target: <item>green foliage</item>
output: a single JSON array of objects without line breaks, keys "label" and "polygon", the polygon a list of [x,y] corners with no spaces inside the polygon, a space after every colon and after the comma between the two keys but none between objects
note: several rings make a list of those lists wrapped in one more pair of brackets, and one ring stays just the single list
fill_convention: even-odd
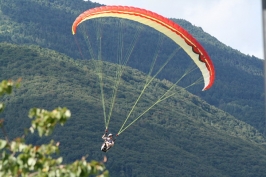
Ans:
[{"label": "green foliage", "polygon": [[5,80],[1,82],[0,91],[0,96],[4,95],[5,93],[10,94],[12,91],[13,82],[11,81],[7,81]]},{"label": "green foliage", "polygon": [[55,126],[59,123],[62,125],[69,119],[71,115],[70,111],[65,108],[58,108],[50,112],[43,109],[32,108],[29,113],[29,117],[31,118],[36,117],[32,122],[32,125],[30,129],[31,133],[34,133],[34,130],[37,129],[40,137],[41,136],[45,135],[47,136],[51,134]]},{"label": "green foliage", "polygon": [[[35,146],[31,144],[26,144],[25,141],[24,136],[11,141],[9,139],[3,125],[4,120],[1,120],[0,125],[3,132],[5,136],[5,140],[0,138],[0,150],[1,154],[0,163],[0,176],[5,176],[16,177],[23,176],[49,177],[62,176],[81,177],[95,175],[99,177],[105,177],[109,176],[103,164],[99,162],[93,161],[89,163],[84,157],[80,160],[78,160],[71,164],[63,165],[63,157],[54,158],[53,154],[59,154],[59,142],[55,143],[53,140],[48,144],[44,144],[39,146]],[[57,123],[64,125],[66,121],[70,118],[70,111],[65,108],[58,108],[50,112],[46,110],[42,109],[32,108],[29,114],[30,118],[35,117],[29,130],[33,133],[36,128],[40,136],[45,135],[50,135]],[[13,86],[13,82],[4,80],[0,85],[1,95],[6,93],[11,94]]]},{"label": "green foliage", "polygon": [[[0,84],[0,96],[4,95],[5,94],[10,94],[12,93],[12,89],[14,84],[18,87],[20,82],[20,80],[19,80],[16,82],[15,83],[11,80],[3,80]],[[2,112],[4,108],[4,104],[2,103],[0,103],[0,112]]]}]

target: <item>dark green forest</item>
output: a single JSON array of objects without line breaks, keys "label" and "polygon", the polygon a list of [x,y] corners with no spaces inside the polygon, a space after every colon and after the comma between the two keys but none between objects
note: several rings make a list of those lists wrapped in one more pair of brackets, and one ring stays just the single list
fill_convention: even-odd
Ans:
[{"label": "dark green forest", "polygon": [[[136,123],[118,137],[114,148],[107,153],[109,160],[106,165],[112,176],[169,176],[192,176],[196,175],[205,176],[240,176],[266,173],[262,167],[266,162],[264,143],[264,138],[256,129],[245,123],[238,120],[229,114],[218,109],[181,88],[176,87],[178,94],[152,109]],[[41,48],[37,46],[19,46],[3,43],[0,46],[1,74],[1,79],[6,78],[16,79],[22,77],[22,86],[11,95],[2,98],[6,105],[6,111],[1,115],[6,121],[6,130],[12,138],[23,134],[24,128],[29,126],[30,121],[27,117],[28,111],[31,107],[41,107],[49,110],[59,105],[68,107],[72,113],[72,117],[65,127],[58,127],[51,137],[45,138],[39,139],[37,135],[32,135],[26,140],[30,143],[39,144],[48,141],[52,138],[61,143],[61,153],[67,163],[80,158],[86,153],[93,159],[101,159],[103,155],[100,149],[101,142],[100,138],[104,131],[104,124],[97,78],[90,62],[82,60],[75,60],[51,50]],[[130,104],[129,100],[138,95],[141,82],[145,79],[145,75],[136,70],[127,68],[123,82],[122,92],[118,95],[113,118],[109,129],[115,133],[121,125]],[[156,90],[150,90],[150,95],[160,95],[171,83],[157,80],[152,83]],[[146,95],[144,100],[140,102],[141,106],[136,110],[141,111],[142,107],[153,101],[153,97]],[[111,68],[112,64],[106,63],[107,67]],[[110,90],[108,85],[106,91]]]},{"label": "dark green forest", "polygon": [[[157,105],[150,110],[140,119],[119,136],[113,149],[107,153],[109,160],[106,165],[112,176],[263,176],[265,163],[264,130],[264,90],[263,61],[253,56],[245,55],[223,44],[199,27],[194,26],[184,19],[172,19],[192,34],[205,47],[213,61],[216,71],[216,78],[214,86],[209,90],[202,92],[202,85],[193,86],[186,91],[182,88],[195,81],[199,75],[198,71],[193,72],[176,87],[172,93],[178,93]],[[76,17],[85,10],[101,5],[90,2],[66,0],[0,0],[0,76],[1,80],[22,78],[22,87],[10,96],[6,96],[3,101],[7,104],[6,111],[0,115],[6,119],[6,129],[13,138],[22,134],[25,127],[29,126],[28,112],[31,107],[41,107],[47,109],[52,109],[58,106],[66,106],[72,111],[72,117],[65,127],[58,127],[51,137],[41,139],[33,135],[27,139],[30,143],[39,144],[47,141],[51,138],[61,142],[61,153],[67,163],[88,154],[89,158],[99,160],[103,155],[100,150],[101,142],[101,136],[105,130],[99,85],[94,63],[93,56],[89,54],[80,32],[75,37],[71,33],[71,26]],[[151,64],[146,62],[145,58],[152,58],[160,36],[149,28],[145,27],[140,27],[134,23],[123,22],[123,37],[127,44],[131,36],[139,35],[130,60],[123,74],[109,128],[115,134],[121,126],[130,107],[141,91],[141,87],[146,79]],[[175,57],[151,84],[152,88],[148,89],[136,109],[136,115],[145,109],[169,88],[192,64],[182,50]],[[118,23],[111,18],[94,24],[103,24],[101,30],[104,41],[102,45],[102,56],[109,75],[106,79],[105,90],[107,102],[110,102],[111,89],[115,74],[116,65],[114,59],[117,55],[118,38],[114,33],[120,29],[113,26]],[[164,47],[160,50],[162,58],[166,58],[177,48],[170,40],[163,39]],[[163,62],[159,60],[153,68],[158,69]],[[83,31],[81,26],[78,30]]]}]

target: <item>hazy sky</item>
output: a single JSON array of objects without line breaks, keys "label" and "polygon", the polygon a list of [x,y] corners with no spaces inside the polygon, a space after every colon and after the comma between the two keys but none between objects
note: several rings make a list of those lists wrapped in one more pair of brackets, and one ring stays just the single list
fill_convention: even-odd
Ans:
[{"label": "hazy sky", "polygon": [[245,54],[253,55],[262,59],[263,57],[262,19],[262,13],[261,0],[91,0],[92,2],[96,2],[107,5],[122,5],[133,6],[147,9],[169,18],[175,18],[184,19],[190,22],[194,25],[202,28],[206,32],[215,37],[223,43]]}]

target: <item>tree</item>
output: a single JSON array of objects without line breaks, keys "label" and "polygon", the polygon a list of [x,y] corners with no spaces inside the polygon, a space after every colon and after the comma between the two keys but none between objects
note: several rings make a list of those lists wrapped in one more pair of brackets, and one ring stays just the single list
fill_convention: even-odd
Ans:
[{"label": "tree", "polygon": [[[32,108],[29,112],[29,116],[32,120],[31,127],[25,130],[25,134],[24,135],[13,140],[9,140],[7,133],[4,127],[4,119],[0,119],[0,127],[4,135],[4,139],[0,139],[0,151],[1,155],[0,160],[0,176],[7,176],[14,177],[18,176],[41,177],[50,177],[69,176],[73,177],[88,176],[94,175],[100,177],[105,177],[109,176],[109,172],[105,168],[104,163],[106,159],[102,162],[93,161],[87,162],[85,157],[70,164],[62,164],[63,158],[61,157],[55,157],[55,155],[59,153],[59,142],[54,142],[52,139],[49,144],[45,144],[38,146],[25,143],[25,137],[30,133],[38,132],[39,136],[47,136],[51,134],[55,126],[58,124],[64,125],[71,115],[70,111],[66,108],[61,108],[59,107],[51,111],[37,108]],[[12,93],[14,86],[18,87],[20,83],[20,79],[17,81],[5,80],[0,83],[0,96]],[[0,112],[4,111],[4,104],[0,102]]]}]

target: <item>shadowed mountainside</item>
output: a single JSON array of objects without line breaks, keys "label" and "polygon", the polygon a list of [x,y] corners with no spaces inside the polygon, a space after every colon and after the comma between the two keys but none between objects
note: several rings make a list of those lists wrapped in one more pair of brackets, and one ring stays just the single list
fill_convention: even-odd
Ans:
[{"label": "shadowed mountainside", "polygon": [[[195,175],[204,176],[263,176],[266,172],[263,168],[266,164],[265,148],[263,144],[265,140],[258,131],[249,125],[238,120],[229,114],[210,105],[196,96],[179,87],[175,87],[174,96],[162,102],[152,109],[117,138],[116,145],[107,154],[109,159],[106,165],[112,176],[191,176]],[[27,115],[29,108],[38,106],[47,109],[51,109],[58,106],[66,106],[72,111],[72,117],[65,127],[57,127],[52,137],[38,139],[36,135],[32,135],[26,140],[32,143],[37,144],[48,141],[52,138],[60,142],[62,155],[67,163],[88,154],[91,159],[101,159],[103,155],[99,149],[102,142],[100,137],[104,130],[104,126],[98,81],[91,63],[97,61],[75,60],[51,50],[44,49],[37,46],[19,46],[3,43],[0,46],[0,61],[1,79],[23,77],[22,86],[11,96],[6,96],[3,100],[6,104],[6,111],[2,115],[5,119],[7,132],[13,138],[23,133],[24,128],[29,126]],[[113,133],[117,132],[134,100],[140,93],[140,88],[146,77],[143,73],[131,68],[127,67],[122,78],[109,130]],[[157,99],[172,83],[156,79],[152,82],[152,86],[144,96],[136,110],[136,113],[140,112]],[[114,69],[118,66],[110,63],[104,63],[110,74],[105,83],[105,93],[111,92],[112,82],[115,75]]]}]

